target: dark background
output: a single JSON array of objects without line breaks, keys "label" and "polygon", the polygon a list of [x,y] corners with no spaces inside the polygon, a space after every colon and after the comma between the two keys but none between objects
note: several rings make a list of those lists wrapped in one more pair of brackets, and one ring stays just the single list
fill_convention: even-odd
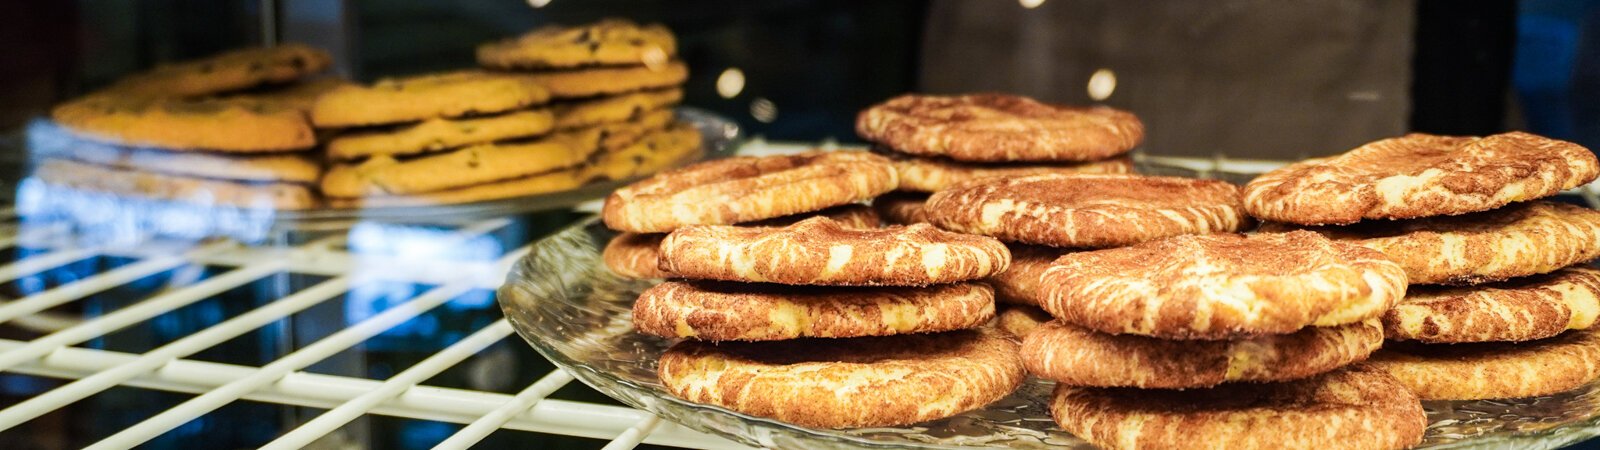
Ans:
[{"label": "dark background", "polygon": [[[1576,0],[1484,1],[1406,0],[1264,0],[1160,1],[1048,0],[1031,9],[1017,2],[968,0],[804,1],[685,1],[557,0],[537,9],[520,0],[449,1],[445,0],[173,0],[60,2],[32,0],[4,3],[0,15],[27,18],[1,28],[0,128],[15,129],[53,103],[107,83],[126,71],[265,41],[261,11],[271,9],[276,39],[304,41],[328,48],[340,59],[341,73],[363,79],[471,66],[474,45],[549,23],[578,23],[612,15],[665,23],[679,32],[683,58],[692,66],[688,103],[732,116],[769,140],[853,140],[852,120],[858,109],[902,92],[1012,91],[1062,103],[1091,103],[1083,85],[1096,69],[1114,70],[1119,86],[1104,103],[1133,110],[1147,121],[1151,154],[1289,159],[1338,152],[1369,140],[1410,131],[1471,135],[1524,129],[1593,146],[1600,145],[1600,51],[1596,51],[1597,2]],[[739,95],[725,99],[715,91],[716,76],[734,67],[748,80]],[[758,120],[751,105],[766,102],[776,112]]]}]

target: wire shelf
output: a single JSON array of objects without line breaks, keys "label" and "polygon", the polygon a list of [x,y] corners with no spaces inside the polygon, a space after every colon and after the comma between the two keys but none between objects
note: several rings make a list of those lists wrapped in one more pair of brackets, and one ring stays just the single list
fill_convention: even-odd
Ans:
[{"label": "wire shelf", "polygon": [[[6,209],[4,217],[12,223],[0,231],[0,245],[23,256],[0,267],[0,282],[27,279],[60,267],[104,256],[133,261],[100,272],[80,273],[77,279],[0,304],[0,323],[44,333],[30,340],[0,339],[0,371],[71,381],[0,409],[0,431],[12,429],[65,406],[119,386],[199,394],[87,446],[96,449],[132,448],[230,403],[243,400],[327,410],[267,442],[264,448],[301,448],[314,443],[363,415],[374,414],[468,425],[433,447],[445,449],[468,448],[501,428],[607,440],[606,449],[626,449],[644,443],[693,448],[743,448],[728,441],[658,421],[654,416],[631,408],[547,398],[573,380],[565,371],[553,370],[513,395],[429,386],[425,382],[512,335],[512,329],[494,307],[483,310],[495,320],[386,379],[318,374],[307,368],[477,290],[494,290],[513,262],[527,251],[527,244],[511,248],[489,258],[458,260],[364,255],[347,247],[360,230],[289,246],[251,247],[228,242],[149,241],[134,247],[95,247],[75,244],[64,227],[35,228],[17,225],[14,212]],[[337,331],[258,366],[219,363],[187,358],[218,344],[273,324],[377,282],[434,286],[366,318],[352,321]],[[112,351],[82,345],[238,288],[285,273],[326,278],[142,353]],[[184,267],[219,267],[219,274],[162,292],[94,317],[26,321],[47,310],[65,306],[159,273]],[[490,219],[451,229],[432,230],[426,246],[438,249],[457,249],[519,224],[512,219]]]}]

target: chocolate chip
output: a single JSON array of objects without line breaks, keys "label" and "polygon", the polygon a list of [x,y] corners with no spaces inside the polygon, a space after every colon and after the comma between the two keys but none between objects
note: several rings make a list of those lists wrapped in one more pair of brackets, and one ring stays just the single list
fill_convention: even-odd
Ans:
[{"label": "chocolate chip", "polygon": [[601,44],[597,42],[594,42],[589,44],[589,48],[590,52],[596,52],[601,45]]},{"label": "chocolate chip", "polygon": [[296,69],[304,69],[309,63],[303,58],[299,56],[291,57],[289,64]]},{"label": "chocolate chip", "polygon": [[252,72],[257,72],[263,69],[263,64],[258,61],[252,63],[248,66],[248,70]]}]

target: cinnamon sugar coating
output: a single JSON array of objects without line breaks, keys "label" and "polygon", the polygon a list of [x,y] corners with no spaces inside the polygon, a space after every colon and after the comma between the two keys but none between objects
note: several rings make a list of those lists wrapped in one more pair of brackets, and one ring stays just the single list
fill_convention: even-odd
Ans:
[{"label": "cinnamon sugar coating", "polygon": [[897,177],[888,160],[880,156],[858,151],[817,152],[761,157],[736,157],[704,162],[658,174],[615,191],[606,199],[601,215],[605,225],[615,230],[633,232],[667,232],[690,225],[734,224],[814,211],[866,200],[897,187]]},{"label": "cinnamon sugar coating", "polygon": [[903,95],[860,111],[856,124],[857,134],[864,138],[903,153],[924,156],[945,156],[959,161],[982,162],[1020,161],[1089,161],[1103,159],[1122,154],[1138,145],[1144,137],[1143,124],[1131,113],[1106,107],[1075,108],[1043,103],[1027,97],[993,93],[957,96]]},{"label": "cinnamon sugar coating", "polygon": [[1051,174],[978,181],[935,193],[924,206],[932,224],[954,231],[991,236],[1004,241],[1062,247],[1097,248],[1124,246],[1177,235],[1237,231],[1250,222],[1239,203],[1237,187],[1222,181],[1131,175],[1069,175]]},{"label": "cinnamon sugar coating", "polygon": [[1512,203],[1545,197],[1593,181],[1600,172],[1600,162],[1588,149],[1573,143],[1520,132],[1512,132],[1483,137],[1456,137],[1416,133],[1369,143],[1341,155],[1304,161],[1264,174],[1245,186],[1244,203],[1251,215],[1266,220],[1311,225],[1352,223],[1365,219],[1400,219],[1462,214],[1488,210]]},{"label": "cinnamon sugar coating", "polygon": [[1293,448],[1331,450],[1379,450],[1408,448],[1421,442],[1427,422],[1420,400],[1394,378],[1372,367],[1358,366],[1298,381],[1264,384],[1231,384],[1213,388],[1176,391],[1121,388],[1090,388],[1059,385],[1050,408],[1057,423],[1065,430],[1101,448],[1120,450],[1187,448],[1203,449],[1258,450]]},{"label": "cinnamon sugar coating", "polygon": [[1375,251],[1350,244],[1333,242],[1315,233],[1299,231],[1281,234],[1222,234],[1181,236],[1130,247],[1068,254],[1057,260],[1041,277],[1044,293],[1042,307],[1063,321],[1110,334],[1135,334],[1171,339],[1221,340],[1294,332],[1308,326],[1332,326],[1363,321],[1379,316],[1403,298],[1407,285],[1403,269]]},{"label": "cinnamon sugar coating", "polygon": [[926,224],[870,229],[849,229],[828,218],[818,216],[785,228],[748,228],[729,226],[691,226],[672,232],[661,244],[661,268],[684,278],[803,285],[862,285],[917,286],[980,279],[1005,270],[1011,260],[1005,245],[991,238],[942,231]]},{"label": "cinnamon sugar coating", "polygon": [[1010,394],[1025,378],[1015,341],[992,328],[939,333],[844,339],[805,339],[755,343],[730,342],[717,344],[684,340],[666,351],[659,360],[658,373],[666,389],[675,396],[693,402],[719,406],[743,413],[816,428],[863,427],[903,425],[947,417],[983,407]]}]

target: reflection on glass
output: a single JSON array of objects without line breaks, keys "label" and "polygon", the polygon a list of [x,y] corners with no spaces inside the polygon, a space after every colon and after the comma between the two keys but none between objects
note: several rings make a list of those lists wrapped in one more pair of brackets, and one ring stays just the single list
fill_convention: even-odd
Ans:
[{"label": "reflection on glass", "polygon": [[737,67],[725,69],[718,77],[716,83],[716,89],[719,95],[723,98],[732,98],[738,95],[743,89],[745,85],[745,78],[743,72]]},{"label": "reflection on glass", "polygon": [[1087,85],[1087,92],[1091,99],[1097,101],[1102,101],[1110,97],[1116,88],[1117,80],[1113,71],[1107,68],[1103,68],[1095,71],[1091,76]]}]

